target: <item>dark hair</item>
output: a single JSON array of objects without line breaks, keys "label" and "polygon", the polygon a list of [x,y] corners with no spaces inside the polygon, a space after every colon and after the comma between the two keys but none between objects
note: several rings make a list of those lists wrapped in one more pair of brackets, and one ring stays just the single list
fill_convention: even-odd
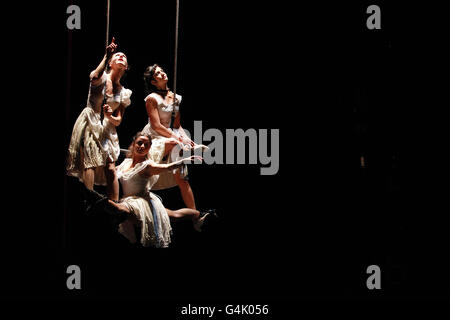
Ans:
[{"label": "dark hair", "polygon": [[157,64],[152,64],[154,65],[149,66],[146,68],[143,76],[144,84],[144,91],[146,96],[154,92],[157,92],[157,88],[150,82],[154,79],[154,75],[157,67],[158,67],[162,68]]},{"label": "dark hair", "polygon": [[137,138],[138,138],[141,136],[147,137],[149,139],[150,143],[152,142],[152,138],[151,138],[150,134],[146,133],[143,131],[139,131],[132,137],[132,141],[129,146],[128,148],[128,152],[126,154],[126,158],[130,158],[132,157],[134,144]]}]

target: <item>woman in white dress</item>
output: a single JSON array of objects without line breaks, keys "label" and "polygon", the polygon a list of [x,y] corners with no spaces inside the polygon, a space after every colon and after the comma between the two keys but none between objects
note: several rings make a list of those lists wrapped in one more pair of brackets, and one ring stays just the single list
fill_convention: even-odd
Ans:
[{"label": "woman in white dress", "polygon": [[[98,206],[117,217],[122,221],[119,226],[119,232],[125,236],[132,244],[138,241],[136,235],[140,233],[140,243],[144,246],[167,247],[170,243],[171,227],[169,218],[180,219],[190,218],[196,231],[200,231],[206,217],[213,212],[209,211],[203,212],[188,208],[184,208],[177,210],[171,210],[164,207],[160,199],[154,194],[149,191],[156,181],[159,174],[166,171],[175,169],[183,165],[185,161],[202,160],[201,156],[193,156],[170,163],[158,164],[149,158],[149,153],[152,143],[150,136],[144,133],[139,132],[133,139],[130,149],[129,156],[117,168],[117,175],[123,189],[123,197],[118,204],[97,194]],[[177,142],[167,141],[168,145]]]},{"label": "woman in white dress", "polygon": [[[170,140],[189,148],[198,147],[186,134],[180,124],[180,115],[179,108],[182,97],[177,94],[174,100],[174,93],[168,89],[168,79],[167,75],[159,65],[155,64],[146,68],[144,75],[144,82],[148,94],[145,100],[149,121],[142,131],[150,135],[152,139],[152,146],[150,152],[150,158],[157,163],[166,163],[172,161],[170,152],[176,143],[166,145],[166,141]],[[187,207],[192,209],[196,209],[194,195],[190,185],[186,178],[187,174],[187,169],[185,165],[181,170],[179,169],[174,172],[168,171],[160,174],[154,186],[154,190],[165,189],[178,185],[184,202]],[[170,128],[172,117],[172,111],[174,111],[173,128]]]},{"label": "woman in white dress", "polygon": [[[111,44],[107,46],[105,56],[98,66],[90,75],[90,84],[87,105],[80,114],[74,125],[70,142],[67,163],[67,174],[79,178],[89,190],[93,190],[94,185],[106,185],[108,197],[112,200],[118,201],[119,196],[119,185],[115,172],[115,163],[120,153],[120,148],[116,128],[122,121],[125,109],[131,104],[131,98],[132,91],[123,87],[120,82],[122,76],[128,68],[127,56],[121,52],[114,53],[117,47],[114,37]],[[104,119],[100,119],[103,107]],[[106,95],[106,104],[102,103]]]}]

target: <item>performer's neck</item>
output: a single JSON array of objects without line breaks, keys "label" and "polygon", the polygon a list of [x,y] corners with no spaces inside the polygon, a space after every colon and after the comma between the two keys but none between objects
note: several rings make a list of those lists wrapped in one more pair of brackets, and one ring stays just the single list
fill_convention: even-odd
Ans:
[{"label": "performer's neck", "polygon": [[142,162],[146,160],[146,156],[134,155],[133,155],[132,159],[132,163],[131,167],[133,167],[137,164]]},{"label": "performer's neck", "polygon": [[156,91],[162,93],[168,93],[169,91],[169,87],[168,89],[167,83],[166,85],[158,87],[157,85],[156,87]]},{"label": "performer's neck", "polygon": [[119,71],[112,69],[110,73],[110,78],[113,84],[114,83],[116,85],[120,85],[120,81],[122,74],[123,76],[123,71]]}]

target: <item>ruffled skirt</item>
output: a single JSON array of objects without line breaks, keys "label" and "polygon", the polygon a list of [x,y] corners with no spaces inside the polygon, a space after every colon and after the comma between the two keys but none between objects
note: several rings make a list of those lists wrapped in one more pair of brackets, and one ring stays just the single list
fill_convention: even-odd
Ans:
[{"label": "ruffled skirt", "polygon": [[76,177],[82,182],[82,174],[85,169],[93,168],[95,171],[94,183],[98,185],[106,185],[106,179],[104,171],[104,167],[107,162],[115,162],[120,154],[120,146],[115,127],[104,118],[103,125],[100,120],[100,114],[95,112],[91,107],[85,107],[77,119],[74,125],[69,146],[66,169],[68,175]]},{"label": "ruffled skirt", "polygon": [[160,248],[168,247],[171,241],[171,235],[172,231],[168,214],[160,199],[154,194],[150,192],[144,197],[130,196],[120,201],[137,217],[138,223],[137,225],[133,224],[131,221],[127,220],[119,225],[119,232],[124,236],[132,243],[136,243],[137,241],[135,227],[140,231],[140,243],[145,247],[152,246]]}]

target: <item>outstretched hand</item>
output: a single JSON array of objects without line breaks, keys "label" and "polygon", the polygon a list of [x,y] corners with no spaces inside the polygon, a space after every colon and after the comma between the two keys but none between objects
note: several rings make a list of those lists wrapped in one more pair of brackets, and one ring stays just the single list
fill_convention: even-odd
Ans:
[{"label": "outstretched hand", "polygon": [[184,137],[181,137],[181,142],[186,145],[187,145],[192,148],[195,146],[195,142],[190,139],[186,137],[182,138]]},{"label": "outstretched hand", "polygon": [[113,37],[111,42],[106,48],[106,53],[107,57],[110,57],[117,49],[117,44],[115,42],[115,38]]}]

